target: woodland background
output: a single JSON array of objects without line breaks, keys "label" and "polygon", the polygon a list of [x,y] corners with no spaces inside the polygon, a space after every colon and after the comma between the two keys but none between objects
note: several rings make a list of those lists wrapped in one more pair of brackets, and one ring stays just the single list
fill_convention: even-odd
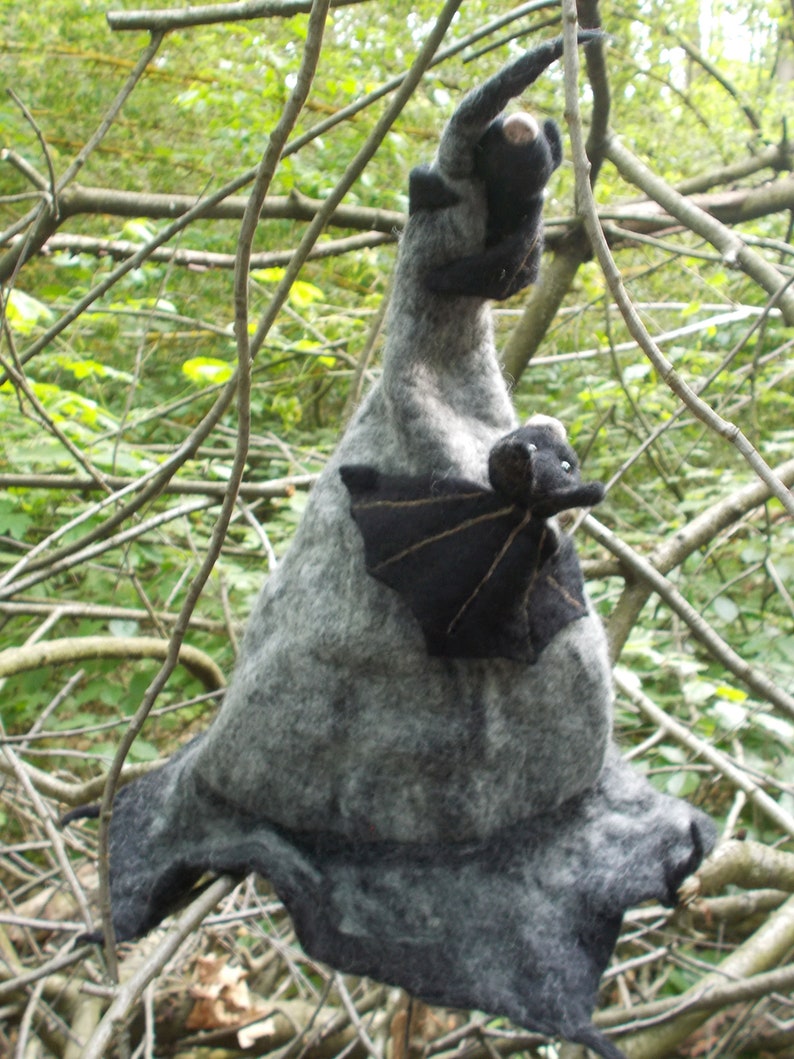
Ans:
[{"label": "woodland background", "polygon": [[[527,46],[561,31],[559,3],[472,0],[332,3],[320,42],[303,0],[261,0],[142,13],[134,0],[45,0],[0,6],[0,284],[0,682],[0,1053],[27,1059],[117,1056],[495,1059],[513,1054],[574,1059],[582,1049],[554,1045],[496,1018],[427,1008],[380,984],[344,978],[306,959],[264,880],[219,881],[151,938],[115,952],[81,944],[79,934],[99,921],[105,867],[95,821],[59,829],[67,808],[103,797],[205,727],[215,710],[255,593],[289,543],[310,486],[355,404],[378,373],[381,329],[411,166],[431,158],[440,127],[463,93]],[[549,190],[543,276],[537,286],[497,308],[498,339],[520,414],[544,410],[564,420],[589,476],[611,483],[607,501],[575,529],[593,596],[608,628],[616,662],[618,740],[654,783],[711,811],[725,840],[673,912],[650,906],[631,913],[604,985],[599,1016],[630,1057],[794,1057],[794,520],[792,156],[788,120],[794,112],[794,13],[785,0],[634,0],[602,6],[581,0],[580,22],[604,25],[611,42],[588,59],[579,84],[561,62],[531,90],[530,109],[578,132],[575,100],[581,103],[597,211],[606,240],[594,258],[594,213],[581,163],[577,196],[571,147]],[[319,52],[314,78],[299,76],[305,53]]]}]

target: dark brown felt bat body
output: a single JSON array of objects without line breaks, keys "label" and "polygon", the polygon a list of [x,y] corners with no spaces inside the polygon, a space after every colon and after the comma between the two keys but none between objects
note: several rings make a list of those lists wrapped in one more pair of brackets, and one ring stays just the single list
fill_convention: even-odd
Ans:
[{"label": "dark brown felt bat body", "polygon": [[495,445],[488,465],[493,491],[463,479],[422,476],[387,476],[368,466],[342,466],[339,471],[352,497],[351,512],[363,538],[368,573],[400,593],[422,628],[430,655],[478,658],[507,658],[531,664],[562,628],[588,612],[582,575],[573,544],[547,517],[570,507],[597,504],[604,496],[600,483],[580,483],[575,453],[565,441],[561,426],[529,425],[510,434]]}]

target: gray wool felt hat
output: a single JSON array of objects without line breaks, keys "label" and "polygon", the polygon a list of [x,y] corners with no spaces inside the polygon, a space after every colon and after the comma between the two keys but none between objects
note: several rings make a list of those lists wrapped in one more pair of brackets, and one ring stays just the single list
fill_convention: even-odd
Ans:
[{"label": "gray wool felt hat", "polygon": [[[578,580],[575,606],[527,658],[479,656],[475,626],[461,654],[434,655],[404,595],[368,571],[362,530],[351,513],[351,494],[339,469],[352,466],[429,484],[459,479],[489,493],[489,457],[497,444],[518,427],[494,348],[489,299],[510,295],[536,278],[542,240],[540,212],[544,185],[562,157],[555,123],[502,122],[502,111],[562,53],[556,40],[523,56],[465,98],[444,131],[435,162],[412,173],[410,217],[399,250],[381,379],[366,399],[312,492],[295,540],[279,568],[269,577],[252,612],[236,672],[213,725],[157,771],[119,791],[111,823],[111,883],[114,923],[119,939],[136,938],[156,925],[206,872],[260,873],[269,879],[289,910],[306,953],[342,971],[370,975],[434,1002],[508,1016],[526,1028],[579,1041],[609,1059],[622,1053],[590,1023],[597,990],[627,908],[648,898],[674,903],[678,885],[714,844],[715,828],[700,811],[657,792],[620,758],[611,741],[612,688],[605,634]],[[545,577],[564,539],[551,513],[533,532],[542,544],[534,561]],[[541,517],[531,488],[515,492],[529,513],[521,524]],[[565,577],[581,578],[571,543],[565,544]],[[526,448],[527,466],[539,467],[535,450]]]}]

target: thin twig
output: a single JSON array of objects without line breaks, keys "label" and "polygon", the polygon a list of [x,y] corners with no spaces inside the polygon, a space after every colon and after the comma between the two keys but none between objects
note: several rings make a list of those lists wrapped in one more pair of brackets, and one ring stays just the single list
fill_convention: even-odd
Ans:
[{"label": "thin twig", "polygon": [[737,788],[743,790],[760,811],[794,838],[794,817],[765,792],[723,754],[706,741],[701,739],[655,704],[650,698],[616,671],[614,677],[617,688],[655,724],[665,729],[682,745],[708,762]]},{"label": "thin twig", "polygon": [[697,639],[724,665],[757,694],[779,708],[790,716],[794,718],[794,698],[763,674],[750,665],[723,640],[665,576],[605,526],[590,514],[581,521],[585,531],[613,554],[629,569],[644,580],[683,620]]},{"label": "thin twig", "polygon": [[92,930],[93,926],[91,913],[83,890],[72,868],[64,843],[63,837],[53,821],[49,810],[36,790],[28,775],[24,764],[15,752],[8,745],[0,747],[0,752],[5,758],[35,809],[50,842],[53,853],[71,890],[81,914],[87,931]]},{"label": "thin twig", "polygon": [[244,472],[250,433],[250,356],[248,344],[247,312],[239,313],[240,298],[246,303],[248,278],[247,261],[260,207],[291,129],[300,114],[311,85],[319,56],[329,0],[314,0],[297,80],[281,118],[269,139],[252,194],[252,207],[243,222],[235,281],[236,320],[244,325],[238,328],[238,369],[235,375],[238,409],[238,440],[227,491],[204,559],[186,594],[186,598],[169,642],[169,652],[160,671],[149,686],[117,750],[109,770],[100,808],[99,845],[99,878],[100,902],[106,957],[112,962],[115,944],[110,893],[108,844],[113,799],[124,762],[153,705],[176,665],[193,610],[219,556],[230,520],[235,508],[238,488]]},{"label": "thin twig", "polygon": [[[758,476],[764,480],[789,513],[794,515],[794,498],[738,427],[722,418],[687,384],[664,356],[645,328],[624,287],[621,275],[612,257],[600,224],[589,178],[590,166],[585,152],[578,98],[578,55],[573,34],[576,20],[575,9],[569,0],[565,0],[566,15],[564,21],[567,45],[565,55],[566,118],[569,126],[576,180],[577,202],[588,236],[613,296],[620,309],[630,333],[668,386],[708,428],[733,444]],[[727,255],[732,254],[746,266],[750,260],[751,251],[738,238],[709,216],[695,207],[653,174],[610,135],[606,144],[606,156],[615,163],[632,160],[631,175],[648,191],[667,209],[680,212],[683,220],[719,247]],[[777,278],[761,284],[772,293],[776,294],[786,281],[773,266],[767,266],[767,271],[772,270]],[[781,308],[794,317],[794,304],[789,297],[781,298]]]},{"label": "thin twig", "polygon": [[120,985],[113,1000],[95,1032],[85,1046],[82,1059],[105,1059],[111,1043],[119,1028],[124,1025],[130,1011],[138,1001],[149,982],[160,973],[167,963],[176,953],[183,942],[199,925],[207,914],[226,896],[234,889],[237,881],[222,875],[209,885],[182,914],[150,955],[143,960],[131,976]]}]

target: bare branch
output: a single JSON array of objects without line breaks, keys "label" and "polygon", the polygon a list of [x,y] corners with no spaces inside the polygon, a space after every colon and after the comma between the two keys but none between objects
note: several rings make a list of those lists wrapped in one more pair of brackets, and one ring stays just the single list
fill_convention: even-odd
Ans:
[{"label": "bare branch", "polygon": [[[113,799],[124,762],[152,707],[176,665],[193,610],[219,556],[227,529],[236,505],[237,491],[244,472],[250,433],[250,394],[251,364],[246,313],[237,311],[238,334],[238,368],[235,374],[238,405],[238,439],[227,492],[214,527],[209,547],[198,572],[191,582],[177,622],[172,632],[163,666],[148,688],[118,747],[108,773],[100,808],[99,844],[100,905],[106,955],[111,968],[115,961],[115,942],[110,897],[108,842]],[[296,82],[280,119],[270,137],[257,173],[250,209],[246,210],[241,236],[237,270],[235,276],[235,301],[238,311],[241,297],[245,303],[248,278],[247,258],[258,218],[258,213],[288,137],[304,105],[316,70],[328,9],[328,0],[313,0],[305,44]]]},{"label": "bare branch", "polygon": [[[572,25],[566,20],[565,30],[570,42],[566,50],[566,116],[570,129],[579,208],[582,212],[587,233],[613,296],[620,309],[630,333],[668,386],[707,427],[734,445],[759,477],[764,480],[789,513],[794,514],[794,495],[775,475],[746,437],[737,427],[721,417],[697,395],[675,370],[649,335],[625,290],[621,276],[610,252],[600,225],[589,179],[590,168],[584,148],[578,98],[578,57]],[[638,162],[631,170],[667,209],[684,214],[688,222],[694,220],[693,230],[708,230],[710,241],[718,240],[719,247],[756,271],[755,262],[759,260],[744,243],[702,211],[698,210]],[[786,290],[787,282],[774,267],[762,262],[761,271],[773,273],[772,292],[783,303],[784,298],[790,315],[794,320],[794,294]],[[606,156],[614,162],[615,158],[635,160],[612,136],[607,141]],[[568,11],[573,10],[573,22],[575,26],[575,8],[571,8],[570,0],[564,0]]]},{"label": "bare branch", "polygon": [[[64,618],[73,617],[106,623],[112,621],[126,621],[138,623],[150,623],[155,619],[163,627],[175,622],[178,616],[174,611],[152,611],[127,607],[75,601],[49,601],[33,598],[22,598],[11,601],[0,601],[0,614],[8,616],[23,615]],[[222,634],[224,630],[223,622],[194,615],[191,620],[191,627],[201,631]]]},{"label": "bare branch", "polygon": [[706,191],[715,186],[734,183],[767,168],[781,173],[790,170],[794,161],[791,144],[785,139],[777,144],[771,144],[744,158],[731,163],[717,170],[695,176],[675,184],[677,192],[688,195]]},{"label": "bare branch", "polygon": [[[76,807],[99,800],[105,785],[105,776],[101,775],[81,783],[65,781],[47,771],[38,768],[24,761],[22,766],[34,787],[43,795],[65,805]],[[120,780],[121,784],[131,782],[160,766],[161,761],[148,761],[125,766]],[[0,755],[0,774],[8,776],[16,776],[16,771]]]},{"label": "bare branch", "polygon": [[729,886],[740,886],[746,889],[772,888],[794,892],[794,854],[782,850],[768,847],[759,842],[731,840],[720,844],[700,868],[696,876],[697,892],[701,894],[717,894]]},{"label": "bare branch", "polygon": [[[8,648],[0,653],[0,679],[47,666],[75,663],[81,661],[112,658],[123,659],[163,659],[167,653],[168,641],[149,637],[81,636],[27,644],[17,648]],[[199,649],[183,643],[179,650],[178,661],[210,690],[216,690],[225,686],[225,680],[220,669],[211,658]]]},{"label": "bare branch", "polygon": [[220,876],[204,889],[168,931],[151,954],[141,962],[119,988],[112,1002],[96,1030],[84,1047],[81,1059],[104,1059],[117,1032],[125,1023],[129,1013],[140,998],[148,983],[159,974],[187,937],[194,931],[209,912],[235,888],[236,881],[226,876]]},{"label": "bare branch", "polygon": [[[596,1014],[594,1021],[600,1027],[619,1027],[619,1032],[629,1033],[668,1021],[679,1015],[698,1012],[705,1014],[777,992],[786,994],[794,985],[794,965],[788,964],[774,970],[748,976],[736,981],[714,979],[705,987],[696,986],[681,996],[672,997],[637,1005],[627,1009],[615,1008]],[[655,1052],[653,1056],[660,1056],[662,1052]]]},{"label": "bare branch", "polygon": [[747,796],[766,817],[794,838],[794,816],[767,794],[750,776],[735,765],[730,759],[705,740],[700,738],[654,703],[641,689],[616,672],[614,681],[620,692],[642,712],[652,722],[668,732],[680,744],[710,764],[733,785],[744,792]]},{"label": "bare branch", "polygon": [[0,262],[0,284],[10,278],[32,254],[36,252],[56,229],[60,218],[60,195],[82,167],[92,151],[97,147],[109,130],[130,95],[159,48],[162,38],[162,34],[154,34],[148,46],[144,49],[130,74],[94,133],[80,150],[54,188],[54,192],[48,201],[42,202],[38,219],[25,241],[8,252]]},{"label": "bare branch", "polygon": [[309,225],[278,287],[268,310],[264,313],[251,343],[252,356],[256,354],[274,321],[278,308],[284,301],[308,254],[336,208],[361,174],[415,90],[425,72],[429,67],[462,0],[446,0],[444,7],[417,57],[405,76],[391,103],[330,194]]},{"label": "bare branch", "polygon": [[[661,575],[667,574],[697,550],[706,546],[728,527],[737,522],[755,508],[769,500],[771,492],[767,484],[761,481],[752,481],[711,506],[676,531],[667,541],[661,542],[647,558],[647,563]],[[632,579],[626,586],[610,617],[609,626],[610,642],[614,659],[618,656],[640,612],[653,588],[648,580],[641,576],[640,580]],[[794,481],[794,458],[776,468],[776,474],[782,483],[790,488]]]},{"label": "bare branch", "polygon": [[686,1013],[685,1006],[688,1000],[705,996],[712,989],[719,989],[727,983],[740,981],[770,970],[785,959],[794,944],[794,896],[779,909],[746,941],[722,961],[714,971],[706,975],[679,999],[683,1013],[669,1022],[634,1033],[620,1042],[629,1059],[653,1059],[672,1054],[678,1045],[703,1022],[706,1016],[705,1012]]},{"label": "bare branch", "polygon": [[[101,485],[96,480],[68,475],[0,474],[0,488],[52,489],[73,492],[95,492],[101,490]],[[247,500],[264,499],[292,496],[296,490],[308,488],[316,482],[317,474],[294,476],[262,482],[245,482],[240,484],[239,495]],[[161,490],[165,494],[175,494],[194,495],[221,498],[229,491],[227,481],[191,480],[174,478]],[[102,479],[106,484],[119,491],[136,487],[138,480],[109,474]]]},{"label": "bare branch", "polygon": [[749,123],[755,132],[760,132],[761,124],[755,112],[741,96],[736,88],[701,51],[680,34],[674,31],[668,27],[667,31],[691,59],[699,65],[733,98],[745,115]]},{"label": "bare branch", "polygon": [[[106,240],[77,235],[56,233],[49,238],[42,248],[43,252],[85,253],[100,257],[110,257],[117,260],[125,260],[137,253],[141,246],[126,240]],[[166,262],[196,270],[215,269],[234,269],[236,255],[182,248],[160,248],[153,251],[147,259],[152,262]],[[397,238],[396,232],[390,235],[373,232],[336,240],[326,240],[317,244],[308,255],[308,260],[319,260],[376,247],[394,242]],[[249,269],[261,269],[284,266],[291,260],[292,250],[252,253],[249,263]]]},{"label": "bare branch", "polygon": [[[133,31],[140,30],[165,32],[171,30],[188,28],[193,26],[242,21],[264,18],[290,18],[296,15],[309,13],[312,8],[312,0],[237,0],[233,2],[198,6],[176,10],[114,11],[107,13],[107,22],[113,31]],[[331,8],[345,7],[367,2],[369,0],[331,0]]]},{"label": "bare branch", "polygon": [[[159,219],[176,219],[195,209],[197,202],[195,195],[136,192],[79,185],[74,185],[63,192],[61,203],[61,216],[65,218],[80,215],[106,214],[123,217]],[[404,226],[405,216],[399,212],[367,207],[340,205],[331,215],[328,223],[336,227],[379,232],[390,234]],[[290,195],[265,197],[260,215],[264,219],[298,220],[311,221],[324,203],[302,194],[297,188]],[[205,203],[200,215],[202,219],[241,221],[249,198],[228,193]],[[254,173],[248,172],[243,183],[250,183]]]},{"label": "bare branch", "polygon": [[605,154],[624,178],[641,189],[681,223],[707,240],[720,251],[727,266],[742,269],[770,295],[777,295],[780,291],[779,303],[788,324],[794,323],[794,293],[785,290],[786,280],[777,269],[749,248],[739,237],[693,202],[682,195],[655,174],[635,156],[612,134],[606,139]]}]

